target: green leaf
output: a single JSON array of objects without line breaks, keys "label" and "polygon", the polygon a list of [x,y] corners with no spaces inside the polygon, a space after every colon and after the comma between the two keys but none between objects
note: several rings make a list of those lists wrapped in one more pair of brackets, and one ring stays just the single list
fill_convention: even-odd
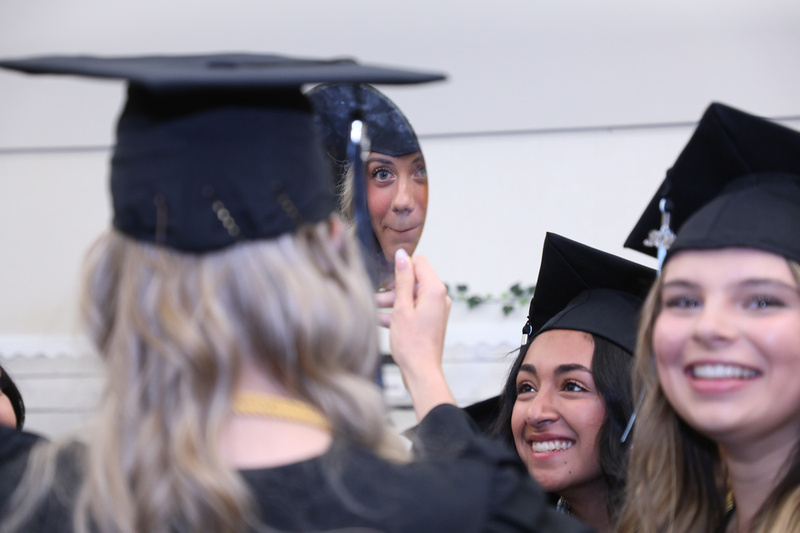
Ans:
[{"label": "green leaf", "polygon": [[510,305],[506,304],[508,305],[504,305],[502,309],[505,317],[506,316],[507,316],[513,312],[514,308],[514,306]]},{"label": "green leaf", "polygon": [[467,299],[467,303],[469,308],[471,309],[483,303],[483,299],[479,296],[475,295]]}]

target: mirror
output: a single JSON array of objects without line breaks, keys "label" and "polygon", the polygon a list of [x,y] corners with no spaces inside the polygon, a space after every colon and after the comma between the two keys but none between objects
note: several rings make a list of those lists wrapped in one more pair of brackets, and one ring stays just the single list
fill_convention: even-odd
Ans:
[{"label": "mirror", "polygon": [[[358,235],[367,256],[367,265],[376,288],[384,287],[392,281],[396,249],[403,248],[411,255],[416,250],[425,223],[428,200],[428,180],[424,157],[412,127],[398,107],[380,91],[369,85],[322,84],[306,93],[317,114],[318,123],[336,178],[340,212]],[[350,142],[354,120],[361,120],[365,140],[359,145]],[[362,188],[357,187],[360,180]]]}]

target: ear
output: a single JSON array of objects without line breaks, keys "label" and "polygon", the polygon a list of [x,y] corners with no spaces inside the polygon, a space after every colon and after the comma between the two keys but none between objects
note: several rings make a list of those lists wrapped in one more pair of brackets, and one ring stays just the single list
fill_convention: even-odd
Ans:
[{"label": "ear", "polygon": [[336,249],[341,249],[343,242],[345,230],[345,224],[341,218],[337,216],[334,216],[329,219],[328,228],[329,226],[329,236],[333,244]]}]

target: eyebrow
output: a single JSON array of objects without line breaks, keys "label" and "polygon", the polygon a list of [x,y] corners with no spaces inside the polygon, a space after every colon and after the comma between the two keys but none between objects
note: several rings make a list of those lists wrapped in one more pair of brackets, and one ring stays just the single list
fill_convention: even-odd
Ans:
[{"label": "eyebrow", "polygon": [[[790,285],[783,281],[769,278],[750,278],[737,282],[733,287],[742,287],[746,288],[768,286],[772,286],[798,292],[799,289]],[[687,289],[699,289],[702,284],[681,279],[677,279],[663,284],[662,289],[672,288]]]},{"label": "eyebrow", "polygon": [[372,163],[377,163],[389,165],[393,165],[394,164],[391,160],[379,157],[371,157],[367,160],[367,164]]},{"label": "eyebrow", "polygon": [[[561,375],[576,371],[586,372],[591,374],[591,370],[583,365],[575,363],[570,364],[564,364],[557,366],[554,372],[554,376],[561,376]],[[534,365],[530,364],[523,364],[520,368],[518,373],[525,372],[538,377],[537,371]]]}]

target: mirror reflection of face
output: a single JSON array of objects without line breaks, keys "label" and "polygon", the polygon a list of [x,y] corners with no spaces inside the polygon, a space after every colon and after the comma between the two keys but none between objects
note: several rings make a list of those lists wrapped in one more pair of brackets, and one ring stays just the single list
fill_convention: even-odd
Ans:
[{"label": "mirror reflection of face", "polygon": [[679,252],[665,265],[658,313],[653,330],[653,347],[661,388],[678,415],[699,432],[720,443],[796,443],[800,432],[800,388],[797,383],[800,372],[800,294],[797,281],[784,257],[758,250],[731,248],[719,250],[696,250]]},{"label": "mirror reflection of face", "polygon": [[594,491],[601,495],[605,489],[599,458],[597,443],[598,434],[605,419],[606,410],[602,397],[596,387],[591,370],[595,342],[588,333],[572,330],[551,330],[538,335],[531,344],[526,354],[516,380],[517,398],[512,411],[511,424],[516,448],[531,475],[545,490],[556,493],[568,500],[581,492]]},{"label": "mirror reflection of face", "polygon": [[374,233],[388,262],[393,264],[395,252],[401,247],[411,255],[416,248],[425,223],[428,199],[428,181],[424,158],[421,151],[397,157],[371,152],[366,164],[367,194],[367,204]]}]

